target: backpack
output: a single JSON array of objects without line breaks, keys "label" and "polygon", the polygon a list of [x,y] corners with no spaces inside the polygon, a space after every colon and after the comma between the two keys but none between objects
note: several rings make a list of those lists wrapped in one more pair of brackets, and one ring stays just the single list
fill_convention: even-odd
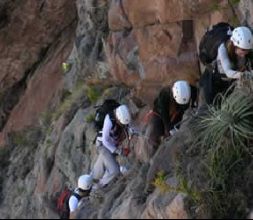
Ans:
[{"label": "backpack", "polygon": [[202,38],[199,45],[199,57],[201,62],[205,65],[209,64],[216,59],[217,55],[218,48],[221,44],[222,43],[227,41],[231,37],[233,28],[234,27],[229,24],[224,22],[221,22],[217,24],[213,26],[212,26],[211,30],[207,30],[203,37]]},{"label": "backpack", "polygon": [[113,122],[115,121],[113,111],[114,110],[121,105],[115,100],[113,99],[106,99],[102,105],[98,106],[96,106],[95,121],[95,127],[98,132],[102,130],[103,128],[104,120],[107,114],[111,115],[110,116],[111,121]]},{"label": "backpack", "polygon": [[74,195],[80,202],[81,196],[74,192],[68,188],[66,187],[60,195],[57,200],[57,211],[60,217],[60,219],[69,219],[70,212],[69,205],[69,200],[72,195]]}]

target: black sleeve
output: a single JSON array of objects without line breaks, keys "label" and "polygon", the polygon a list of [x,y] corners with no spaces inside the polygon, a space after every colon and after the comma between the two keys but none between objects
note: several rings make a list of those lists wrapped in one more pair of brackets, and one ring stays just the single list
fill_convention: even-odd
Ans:
[{"label": "black sleeve", "polygon": [[194,86],[190,85],[191,89],[191,102],[190,107],[195,108],[193,107],[197,107],[198,103],[198,88]]},{"label": "black sleeve", "polygon": [[253,51],[249,51],[251,52],[247,55],[247,57],[250,67],[248,68],[252,69],[253,67]]},{"label": "black sleeve", "polygon": [[171,102],[171,98],[172,96],[170,87],[164,87],[160,92],[157,98],[155,99],[154,104],[154,109],[153,107],[154,112],[157,112],[161,117],[165,127],[165,129],[169,127],[170,127],[170,117],[169,115]]}]

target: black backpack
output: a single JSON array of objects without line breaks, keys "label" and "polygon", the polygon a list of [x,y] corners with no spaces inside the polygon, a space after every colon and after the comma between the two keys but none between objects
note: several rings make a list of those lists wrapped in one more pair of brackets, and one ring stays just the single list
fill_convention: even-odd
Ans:
[{"label": "black backpack", "polygon": [[76,197],[78,201],[80,201],[82,197],[78,194],[74,192],[70,189],[66,187],[62,192],[58,198],[57,201],[57,211],[60,217],[60,219],[69,219],[70,210],[69,207],[69,200],[72,195]]},{"label": "black backpack", "polygon": [[107,114],[111,115],[110,116],[110,120],[111,119],[113,123],[116,120],[113,120],[114,116],[113,112],[116,108],[120,106],[120,105],[116,100],[112,99],[106,99],[102,105],[98,106],[96,106],[95,122],[95,127],[98,132],[102,130],[103,128],[104,120]]},{"label": "black backpack", "polygon": [[205,65],[209,64],[216,59],[217,55],[218,47],[219,47],[221,43],[225,42],[231,37],[233,28],[234,27],[229,24],[224,22],[221,22],[217,24],[213,26],[212,26],[211,30],[207,30],[203,37],[202,38],[199,45],[199,57],[201,62]]}]

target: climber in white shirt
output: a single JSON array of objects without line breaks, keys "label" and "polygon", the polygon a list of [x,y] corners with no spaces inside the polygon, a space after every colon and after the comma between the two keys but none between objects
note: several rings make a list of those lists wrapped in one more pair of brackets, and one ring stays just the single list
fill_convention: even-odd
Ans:
[{"label": "climber in white shirt", "polygon": [[111,113],[106,115],[102,131],[98,136],[96,142],[98,149],[99,155],[94,165],[92,173],[94,180],[97,180],[98,185],[102,187],[106,186],[107,184],[120,174],[120,168],[119,164],[116,159],[116,155],[123,155],[127,156],[127,152],[119,147],[123,141],[128,135],[127,130],[127,126],[131,120],[131,116],[128,107],[125,105],[121,105],[117,108]]}]

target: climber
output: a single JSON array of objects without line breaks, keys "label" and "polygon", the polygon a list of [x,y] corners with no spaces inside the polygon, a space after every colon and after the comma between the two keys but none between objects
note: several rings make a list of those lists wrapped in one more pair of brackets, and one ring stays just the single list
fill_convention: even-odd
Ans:
[{"label": "climber", "polygon": [[81,175],[78,180],[78,188],[76,188],[69,199],[69,207],[70,213],[69,217],[70,219],[74,219],[75,217],[75,212],[76,210],[80,204],[81,199],[85,198],[84,197],[88,198],[92,188],[93,179],[91,175]]},{"label": "climber", "polygon": [[148,126],[146,127],[145,136],[148,140],[147,153],[149,158],[152,157],[160,144],[161,140],[161,137],[167,137],[173,135],[178,128],[173,127],[181,121],[184,113],[189,107],[193,107],[196,105],[197,93],[197,87],[191,86],[188,82],[183,80],[180,80],[175,82],[172,86],[168,86],[162,89],[157,97],[154,102],[153,106],[153,110],[152,110],[148,120]]},{"label": "climber", "polygon": [[113,180],[120,174],[120,168],[119,164],[116,159],[117,155],[127,156],[129,152],[129,148],[121,148],[120,146],[125,138],[128,138],[127,128],[131,120],[131,115],[127,106],[125,105],[121,105],[111,112],[105,116],[104,122],[102,131],[99,134],[96,141],[96,145],[99,153],[98,157],[94,165],[92,173],[97,188],[105,187],[107,185]]},{"label": "climber", "polygon": [[202,77],[200,81],[200,85],[203,89],[203,93],[204,99],[207,104],[212,104],[215,98],[219,94],[225,94],[229,87],[230,88],[229,92],[233,91],[232,85],[235,80],[242,78],[251,79],[252,75],[250,71],[252,68],[253,55],[252,51],[253,47],[253,38],[251,30],[247,27],[242,26],[234,29],[230,38],[226,41],[220,44],[218,48],[216,60],[212,64],[209,68],[206,68],[205,72]]}]

